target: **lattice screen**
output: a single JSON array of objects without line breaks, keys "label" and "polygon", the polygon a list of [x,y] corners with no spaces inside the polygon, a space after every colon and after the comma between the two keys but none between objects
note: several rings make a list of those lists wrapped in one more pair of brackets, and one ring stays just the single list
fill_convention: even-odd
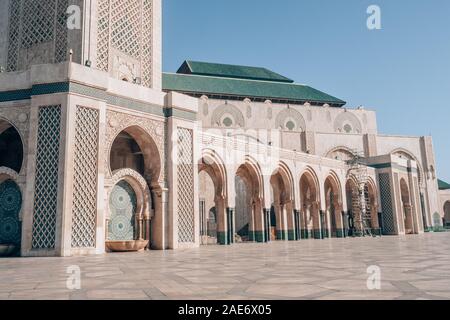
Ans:
[{"label": "lattice screen", "polygon": [[[27,67],[28,61],[28,53],[23,51],[34,47],[39,44],[52,42],[55,44],[49,47],[53,52],[49,55],[52,57],[50,61],[40,61],[47,63],[61,62],[67,60],[68,44],[68,34],[66,11],[68,6],[68,0],[48,0],[44,1],[30,0],[11,0],[10,7],[10,16],[9,41],[7,71],[14,71],[21,70]],[[40,59],[45,59],[42,52],[36,52]]]},{"label": "lattice screen", "polygon": [[111,67],[110,62],[111,49],[113,48],[133,58],[141,63],[141,72],[142,84],[150,88],[152,84],[152,25],[153,21],[152,16],[152,0],[98,0],[97,61],[97,68],[104,71],[109,71]]},{"label": "lattice screen", "polygon": [[58,171],[59,163],[61,106],[47,106],[39,108],[36,158],[36,170],[32,238],[32,249],[51,249],[55,247],[55,239],[57,208],[58,188]]},{"label": "lattice screen", "polygon": [[98,150],[99,111],[98,110],[77,106],[76,115],[75,141],[73,149],[74,155],[74,167],[73,200],[72,223],[72,248],[91,248],[95,247],[97,208]]},{"label": "lattice screen", "polygon": [[177,202],[178,224],[178,237],[180,243],[191,243],[195,242],[194,211],[194,187],[193,142],[193,131],[185,128],[178,128],[178,147],[177,158],[178,162],[177,169],[178,173],[177,178],[177,182],[178,186],[177,190],[178,204]]},{"label": "lattice screen", "polygon": [[394,234],[395,230],[393,210],[391,194],[391,190],[390,175],[386,173],[379,174],[380,189],[381,201],[382,206],[383,230],[385,234]]}]

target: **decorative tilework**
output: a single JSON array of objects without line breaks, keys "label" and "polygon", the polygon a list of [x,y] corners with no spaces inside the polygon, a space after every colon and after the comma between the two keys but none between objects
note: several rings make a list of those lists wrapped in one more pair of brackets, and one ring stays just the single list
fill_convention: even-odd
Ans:
[{"label": "decorative tilework", "polygon": [[32,249],[53,249],[55,245],[58,187],[58,171],[59,163],[61,116],[61,105],[51,106],[40,107],[38,119],[37,147],[36,156],[36,173],[33,217],[32,240]]},{"label": "decorative tilework", "polygon": [[19,215],[22,204],[22,197],[20,189],[15,182],[11,180],[7,180],[0,184],[0,244],[20,244],[21,238],[21,224],[19,220]]},{"label": "decorative tilework", "polygon": [[391,194],[391,188],[390,177],[388,173],[383,173],[379,175],[380,191],[382,208],[383,214],[382,213],[383,222],[383,226],[384,230],[382,231],[386,234],[395,234],[395,229],[393,211],[392,201]]},{"label": "decorative tilework", "polygon": [[137,204],[136,194],[130,185],[125,181],[120,181],[113,189],[111,193],[109,203],[111,216],[108,228],[108,240],[115,241],[129,241],[134,240],[135,232],[135,216]]},{"label": "decorative tilework", "polygon": [[74,152],[74,168],[73,201],[72,224],[72,247],[77,248],[91,248],[95,247],[97,208],[97,169],[98,167],[99,111],[81,106],[77,106],[76,115],[76,122]]},{"label": "decorative tilework", "polygon": [[178,224],[178,237],[180,243],[191,243],[195,242],[194,217],[194,170],[193,147],[193,131],[185,128],[178,128],[178,151],[177,153],[178,159],[177,171],[178,169],[177,182],[178,186],[177,193],[178,200],[177,202]]}]

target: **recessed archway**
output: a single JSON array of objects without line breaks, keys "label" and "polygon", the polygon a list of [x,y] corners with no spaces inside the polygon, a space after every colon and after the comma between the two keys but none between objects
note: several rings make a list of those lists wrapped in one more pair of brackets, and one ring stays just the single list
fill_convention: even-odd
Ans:
[{"label": "recessed archway", "polygon": [[325,181],[324,189],[325,191],[326,215],[326,222],[329,227],[331,237],[344,237],[344,230],[343,225],[342,210],[341,189],[339,181],[335,173],[332,172]]},{"label": "recessed archway", "polygon": [[358,236],[362,235],[363,231],[362,219],[361,212],[361,204],[360,193],[357,181],[355,177],[350,177],[346,183],[346,197],[348,213],[346,222],[348,226],[348,236]]},{"label": "recessed archway", "polygon": [[414,225],[412,207],[410,193],[409,188],[404,178],[403,180],[403,177],[400,181],[401,199],[403,218],[405,230],[406,235],[407,234],[413,234],[414,232]]},{"label": "recessed archway", "polygon": [[200,205],[200,235],[202,244],[212,244],[216,243],[225,245],[233,242],[232,237],[232,233],[229,233],[231,226],[228,222],[225,205],[226,197],[226,171],[223,163],[213,151],[208,150],[204,150],[203,156],[198,165],[199,175]]},{"label": "recessed archway", "polygon": [[378,213],[378,202],[377,191],[375,183],[370,179],[365,186],[366,210],[367,215],[367,219],[364,221],[366,229],[370,231],[372,235],[377,236],[381,236],[381,231],[379,218]]},{"label": "recessed archway", "polygon": [[258,165],[251,161],[247,161],[239,167],[236,173],[235,183],[236,193],[235,231],[240,241],[254,241],[263,242],[265,239],[264,230],[262,201],[263,197],[262,177]]},{"label": "recessed archway", "polygon": [[444,227],[449,228],[450,228],[450,201],[447,201],[444,205],[444,209],[443,207],[444,213]]},{"label": "recessed archway", "polygon": [[[159,180],[161,169],[161,158],[157,147],[152,137],[143,129],[138,126],[132,126],[121,131],[114,140],[110,148],[109,161],[112,184],[109,188],[107,223],[109,239],[124,237],[123,241],[130,241],[131,227],[133,228],[133,240],[150,240],[151,233],[150,229],[151,225],[152,213],[161,210],[162,204],[156,201],[162,199],[155,194],[160,190]],[[128,233],[119,233],[120,226],[128,229]],[[126,208],[126,219],[135,223],[124,223],[124,218]],[[116,229],[116,237],[110,234]],[[123,199],[123,203],[117,200]],[[131,210],[135,213],[127,212]]]},{"label": "recessed archway", "polygon": [[13,170],[18,173],[21,171],[23,163],[23,153],[24,155],[22,139],[19,133],[15,127],[5,120],[0,119],[0,167],[4,167],[9,168]]},{"label": "recessed archway", "polygon": [[270,240],[295,240],[296,236],[295,231],[296,230],[295,223],[292,198],[293,198],[293,181],[292,176],[287,166],[283,164],[280,164],[279,168],[273,173],[270,180],[271,188],[272,203],[270,225]]},{"label": "recessed archway", "polygon": [[301,212],[300,216],[301,234],[301,238],[312,238],[320,239],[323,237],[322,232],[322,224],[320,212],[319,191],[319,187],[317,175],[315,173],[311,168],[307,168],[300,178],[300,192]]}]

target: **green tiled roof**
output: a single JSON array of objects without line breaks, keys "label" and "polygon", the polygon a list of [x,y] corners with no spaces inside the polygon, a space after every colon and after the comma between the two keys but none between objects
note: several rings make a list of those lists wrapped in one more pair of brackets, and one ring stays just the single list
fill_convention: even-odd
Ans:
[{"label": "green tiled roof", "polygon": [[449,190],[450,188],[450,184],[449,184],[444,181],[438,179],[438,182],[439,190]]},{"label": "green tiled roof", "polygon": [[223,64],[210,63],[194,61],[185,61],[176,73],[181,74],[188,74],[208,76],[229,78],[248,79],[255,80],[272,81],[289,83],[293,83],[294,81],[288,78],[265,68],[254,67]]},{"label": "green tiled roof", "polygon": [[238,79],[208,76],[181,74],[163,73],[163,90],[170,91],[176,91],[188,94],[198,94],[228,96],[248,98],[256,98],[300,102],[305,102],[321,104],[328,104],[338,106],[343,106],[347,102],[305,85],[290,83],[271,81],[262,81],[243,79]]}]

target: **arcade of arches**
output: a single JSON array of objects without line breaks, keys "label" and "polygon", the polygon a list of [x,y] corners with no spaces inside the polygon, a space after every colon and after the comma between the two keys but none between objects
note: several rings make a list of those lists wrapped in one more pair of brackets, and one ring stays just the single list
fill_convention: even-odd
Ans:
[{"label": "arcade of arches", "polygon": [[[281,164],[270,176],[263,177],[257,165],[249,160],[237,167],[236,174],[231,177],[227,176],[225,167],[218,158],[205,155],[199,163],[200,213],[201,244],[230,244],[236,242],[265,242],[279,240],[288,240],[336,238],[342,238],[350,236],[378,236],[382,234],[380,226],[376,188],[371,180],[364,185],[361,192],[354,179],[349,178],[344,188],[337,175],[332,172],[321,182],[313,168],[306,168],[296,183],[288,167]],[[361,211],[355,203],[364,199],[365,208]],[[345,210],[344,200],[349,210]],[[234,179],[231,184],[227,179]],[[235,203],[230,208],[229,203]],[[232,190],[228,190],[230,184]],[[267,193],[263,189],[268,188]]]}]

